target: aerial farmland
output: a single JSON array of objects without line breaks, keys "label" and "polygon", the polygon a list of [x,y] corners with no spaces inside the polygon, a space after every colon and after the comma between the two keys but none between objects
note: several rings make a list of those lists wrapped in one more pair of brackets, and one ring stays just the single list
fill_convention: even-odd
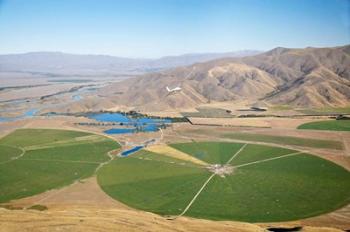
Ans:
[{"label": "aerial farmland", "polygon": [[71,0],[0,0],[0,232],[103,232],[108,231],[149,232],[350,232],[350,2],[346,0],[227,0],[147,1]]}]

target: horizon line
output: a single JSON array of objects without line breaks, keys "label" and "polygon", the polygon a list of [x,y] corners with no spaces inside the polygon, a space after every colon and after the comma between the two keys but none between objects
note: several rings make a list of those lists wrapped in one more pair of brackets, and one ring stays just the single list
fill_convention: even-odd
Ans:
[{"label": "horizon line", "polygon": [[33,53],[55,53],[71,55],[92,56],[105,56],[119,58],[130,59],[149,60],[160,59],[170,57],[188,56],[191,55],[220,54],[230,53],[247,52],[255,52],[262,53],[267,52],[273,50],[277,48],[293,49],[297,49],[320,48],[333,48],[349,46],[350,42],[345,44],[333,46],[323,46],[319,47],[315,46],[297,47],[292,47],[276,46],[270,49],[265,50],[257,49],[243,49],[227,51],[207,52],[194,52],[175,54],[171,54],[162,56],[154,57],[142,57],[126,56],[122,56],[110,54],[96,53],[78,53],[62,51],[43,50],[43,51],[38,50],[36,51],[28,51],[9,53],[0,53],[0,56],[13,55],[23,55]]}]

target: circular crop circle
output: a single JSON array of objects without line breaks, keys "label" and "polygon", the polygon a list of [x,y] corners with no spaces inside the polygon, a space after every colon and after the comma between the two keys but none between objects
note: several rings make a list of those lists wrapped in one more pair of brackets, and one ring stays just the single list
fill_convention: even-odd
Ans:
[{"label": "circular crop circle", "polygon": [[101,169],[98,174],[98,181],[103,190],[112,197],[132,207],[159,214],[176,216],[180,215],[217,220],[234,220],[252,222],[272,222],[294,220],[318,215],[332,211],[345,205],[350,202],[350,172],[331,162],[312,155],[284,148],[250,144],[227,143],[217,142],[198,142],[152,146],[126,157],[118,158]]}]

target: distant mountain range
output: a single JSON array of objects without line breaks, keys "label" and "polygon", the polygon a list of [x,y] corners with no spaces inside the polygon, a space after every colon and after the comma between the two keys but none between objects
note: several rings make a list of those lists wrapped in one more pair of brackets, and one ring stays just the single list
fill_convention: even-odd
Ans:
[{"label": "distant mountain range", "polygon": [[107,75],[130,74],[137,74],[158,71],[174,67],[191,65],[195,63],[208,61],[225,57],[240,57],[258,54],[262,52],[251,50],[240,51],[227,53],[214,53],[192,54],[188,54],[177,56],[169,56],[156,59],[136,59],[102,55],[79,55],[56,52],[35,52],[20,54],[0,55],[0,72],[20,72],[39,73],[51,75]]},{"label": "distant mountain range", "polygon": [[[133,106],[141,110],[155,110],[189,108],[213,101],[225,101],[243,99],[247,99],[253,102],[259,102],[306,107],[345,106],[350,105],[350,45],[340,47],[293,49],[279,47],[261,54],[239,58],[226,58],[160,72],[148,74],[111,85],[100,91],[116,104]],[[172,87],[181,86],[183,91],[168,95],[166,86]]]}]

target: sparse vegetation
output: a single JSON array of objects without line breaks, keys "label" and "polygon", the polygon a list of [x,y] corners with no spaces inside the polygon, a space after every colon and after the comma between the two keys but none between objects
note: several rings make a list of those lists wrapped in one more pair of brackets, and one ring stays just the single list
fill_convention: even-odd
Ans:
[{"label": "sparse vegetation", "polygon": [[350,114],[350,107],[323,107],[325,108],[320,108],[304,109],[296,110],[305,114],[340,114]]},{"label": "sparse vegetation", "polygon": [[4,208],[10,210],[22,210],[23,208],[24,207],[10,205],[8,204],[4,205],[0,205],[0,208]]},{"label": "sparse vegetation", "polygon": [[194,117],[211,118],[229,118],[233,117],[233,116],[229,110],[227,110],[219,108],[205,107],[206,108],[202,107],[203,108],[197,108],[197,111],[199,112],[182,112],[181,114],[185,117]]},{"label": "sparse vegetation", "polygon": [[271,107],[269,107],[270,110],[277,111],[292,110],[293,108],[292,106],[288,105],[275,105]]},{"label": "sparse vegetation", "polygon": [[348,107],[326,107],[318,109],[318,111],[325,112],[329,112],[344,113],[350,113],[350,106]]},{"label": "sparse vegetation", "polygon": [[190,122],[189,121],[186,117],[174,117],[170,118],[166,117],[168,118],[164,118],[167,119],[171,120],[172,123],[186,122]]},{"label": "sparse vegetation", "polygon": [[29,210],[33,210],[44,211],[48,209],[48,207],[47,206],[38,204],[39,205],[34,205],[28,208]]},{"label": "sparse vegetation", "polygon": [[90,79],[51,79],[53,80],[48,80],[48,82],[60,82],[75,83],[84,83],[89,82],[94,80]]}]

